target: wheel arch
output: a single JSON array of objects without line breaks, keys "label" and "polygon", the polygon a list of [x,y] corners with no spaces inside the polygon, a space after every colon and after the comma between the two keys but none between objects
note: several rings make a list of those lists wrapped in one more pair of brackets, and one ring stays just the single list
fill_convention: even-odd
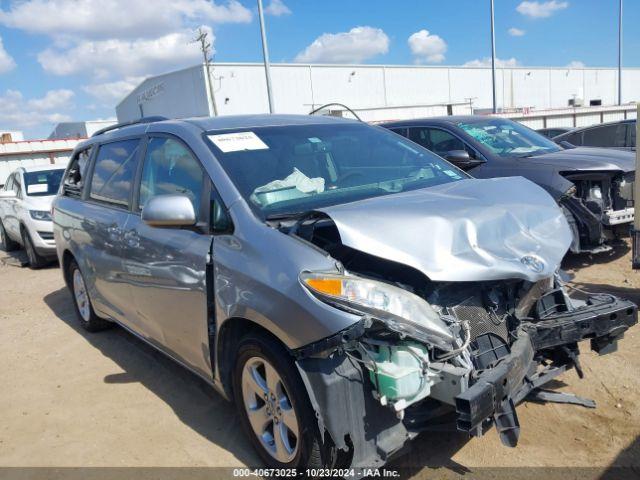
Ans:
[{"label": "wheel arch", "polygon": [[69,267],[72,261],[77,261],[69,249],[65,249],[62,256],[62,262],[61,264],[63,276],[65,283],[68,287],[70,286]]},{"label": "wheel arch", "polygon": [[215,351],[212,357],[215,358],[215,367],[222,387],[228,398],[233,398],[232,375],[237,347],[242,339],[249,334],[254,334],[262,335],[275,341],[287,352],[291,352],[284,342],[267,329],[254,321],[243,317],[232,317],[225,320],[222,324],[217,334],[217,338],[212,342],[215,346]]}]

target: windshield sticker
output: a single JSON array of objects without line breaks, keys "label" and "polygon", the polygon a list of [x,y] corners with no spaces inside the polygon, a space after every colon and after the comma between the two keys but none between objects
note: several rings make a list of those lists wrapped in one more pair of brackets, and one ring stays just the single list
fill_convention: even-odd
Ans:
[{"label": "windshield sticker", "polygon": [[48,192],[48,184],[44,183],[40,183],[38,184],[33,184],[27,185],[27,194],[41,193],[45,193]]},{"label": "windshield sticker", "polygon": [[312,138],[308,138],[309,142],[314,143],[322,143],[322,142],[319,138],[315,137],[310,137]]},{"label": "windshield sticker", "polygon": [[266,150],[270,148],[253,132],[248,131],[246,132],[239,132],[226,134],[208,135],[208,137],[223,153],[227,153],[241,151]]},{"label": "windshield sticker", "polygon": [[461,179],[462,177],[458,174],[455,172],[451,170],[444,170],[444,173],[450,177],[456,179]]}]

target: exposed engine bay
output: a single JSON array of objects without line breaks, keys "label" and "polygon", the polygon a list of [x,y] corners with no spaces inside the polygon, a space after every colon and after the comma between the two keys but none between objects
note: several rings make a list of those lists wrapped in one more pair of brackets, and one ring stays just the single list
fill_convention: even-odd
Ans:
[{"label": "exposed engine bay", "polygon": [[[477,281],[432,281],[418,269],[364,252],[343,244],[340,231],[331,217],[323,212],[311,212],[301,217],[278,223],[278,229],[319,247],[336,261],[338,272],[322,274],[308,273],[301,275],[301,281],[314,296],[336,307],[361,315],[361,321],[348,330],[297,351],[298,365],[316,411],[321,432],[326,432],[338,448],[352,452],[352,467],[384,463],[417,433],[446,424],[475,436],[481,436],[491,425],[496,427],[505,445],[516,446],[519,435],[519,424],[515,406],[528,397],[590,406],[590,400],[540,389],[548,382],[571,367],[581,376],[578,342],[589,338],[592,349],[602,354],[614,351],[625,330],[637,322],[637,308],[633,303],[605,294],[597,295],[572,290],[557,272],[539,280],[512,279]],[[338,413],[335,408],[336,402],[350,407]]]},{"label": "exposed engine bay", "polygon": [[595,253],[612,249],[608,243],[620,236],[634,218],[634,209],[633,186],[636,172],[625,173],[607,171],[601,172],[566,173],[562,175],[574,185],[560,201],[574,234],[574,239],[571,246],[571,251],[575,253],[582,252],[590,252]]}]

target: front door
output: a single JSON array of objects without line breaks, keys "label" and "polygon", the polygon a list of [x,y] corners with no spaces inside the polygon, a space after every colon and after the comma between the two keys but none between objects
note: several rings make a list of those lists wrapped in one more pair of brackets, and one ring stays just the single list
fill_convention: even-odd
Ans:
[{"label": "front door", "polygon": [[83,272],[93,293],[92,297],[98,313],[112,317],[129,327],[135,329],[135,310],[132,305],[131,291],[126,282],[122,264],[122,246],[124,229],[128,219],[134,181],[139,160],[139,149],[140,139],[135,138],[103,144],[99,147],[94,165],[87,202],[83,205],[83,223],[82,228],[87,237],[84,247],[86,251],[82,257],[92,260],[83,267],[91,272]]},{"label": "front door", "polygon": [[192,200],[196,214],[206,225],[206,203],[205,180],[209,181],[199,161],[183,142],[172,136],[152,136],[147,140],[145,156],[141,174],[138,198],[123,235],[126,253],[123,257],[124,267],[132,293],[138,321],[143,334],[151,341],[168,351],[171,355],[207,377],[212,376],[208,351],[206,268],[212,238],[207,232],[194,229],[160,228],[148,226],[141,219],[140,214],[146,203],[153,196],[172,194],[186,195]]}]

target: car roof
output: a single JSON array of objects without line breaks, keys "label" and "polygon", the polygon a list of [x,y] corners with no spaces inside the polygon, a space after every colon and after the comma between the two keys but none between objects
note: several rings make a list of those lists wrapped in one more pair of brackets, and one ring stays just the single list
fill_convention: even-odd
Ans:
[{"label": "car roof", "polygon": [[571,133],[587,130],[593,128],[621,124],[629,124],[636,123],[636,119],[626,119],[622,120],[595,124],[576,128],[572,129]]},{"label": "car roof", "polygon": [[413,126],[425,123],[436,125],[438,124],[443,125],[448,124],[453,125],[459,123],[471,122],[471,123],[483,120],[492,119],[498,119],[502,117],[493,117],[485,115],[454,115],[452,116],[448,116],[428,117],[380,123],[379,125],[387,128],[394,127]]},{"label": "car roof", "polygon": [[185,119],[183,120],[199,127],[204,131],[243,128],[276,126],[325,124],[338,124],[346,122],[351,123],[358,122],[356,120],[339,117],[319,115],[272,114],[255,114],[253,115],[233,115],[213,117],[201,117]]},{"label": "car roof", "polygon": [[315,115],[271,114],[253,114],[251,115],[226,115],[215,117],[199,117],[175,119],[167,119],[160,117],[149,117],[136,121],[112,126],[105,130],[97,133],[79,145],[81,147],[100,141],[104,138],[114,139],[123,136],[145,133],[152,124],[154,131],[158,131],[158,126],[167,125],[182,125],[186,127],[195,127],[205,131],[266,127],[273,126],[328,124],[358,123],[359,121],[338,117]]},{"label": "car roof", "polygon": [[64,170],[67,166],[56,164],[46,164],[44,165],[36,165],[22,166],[17,169],[25,173],[56,170]]}]

